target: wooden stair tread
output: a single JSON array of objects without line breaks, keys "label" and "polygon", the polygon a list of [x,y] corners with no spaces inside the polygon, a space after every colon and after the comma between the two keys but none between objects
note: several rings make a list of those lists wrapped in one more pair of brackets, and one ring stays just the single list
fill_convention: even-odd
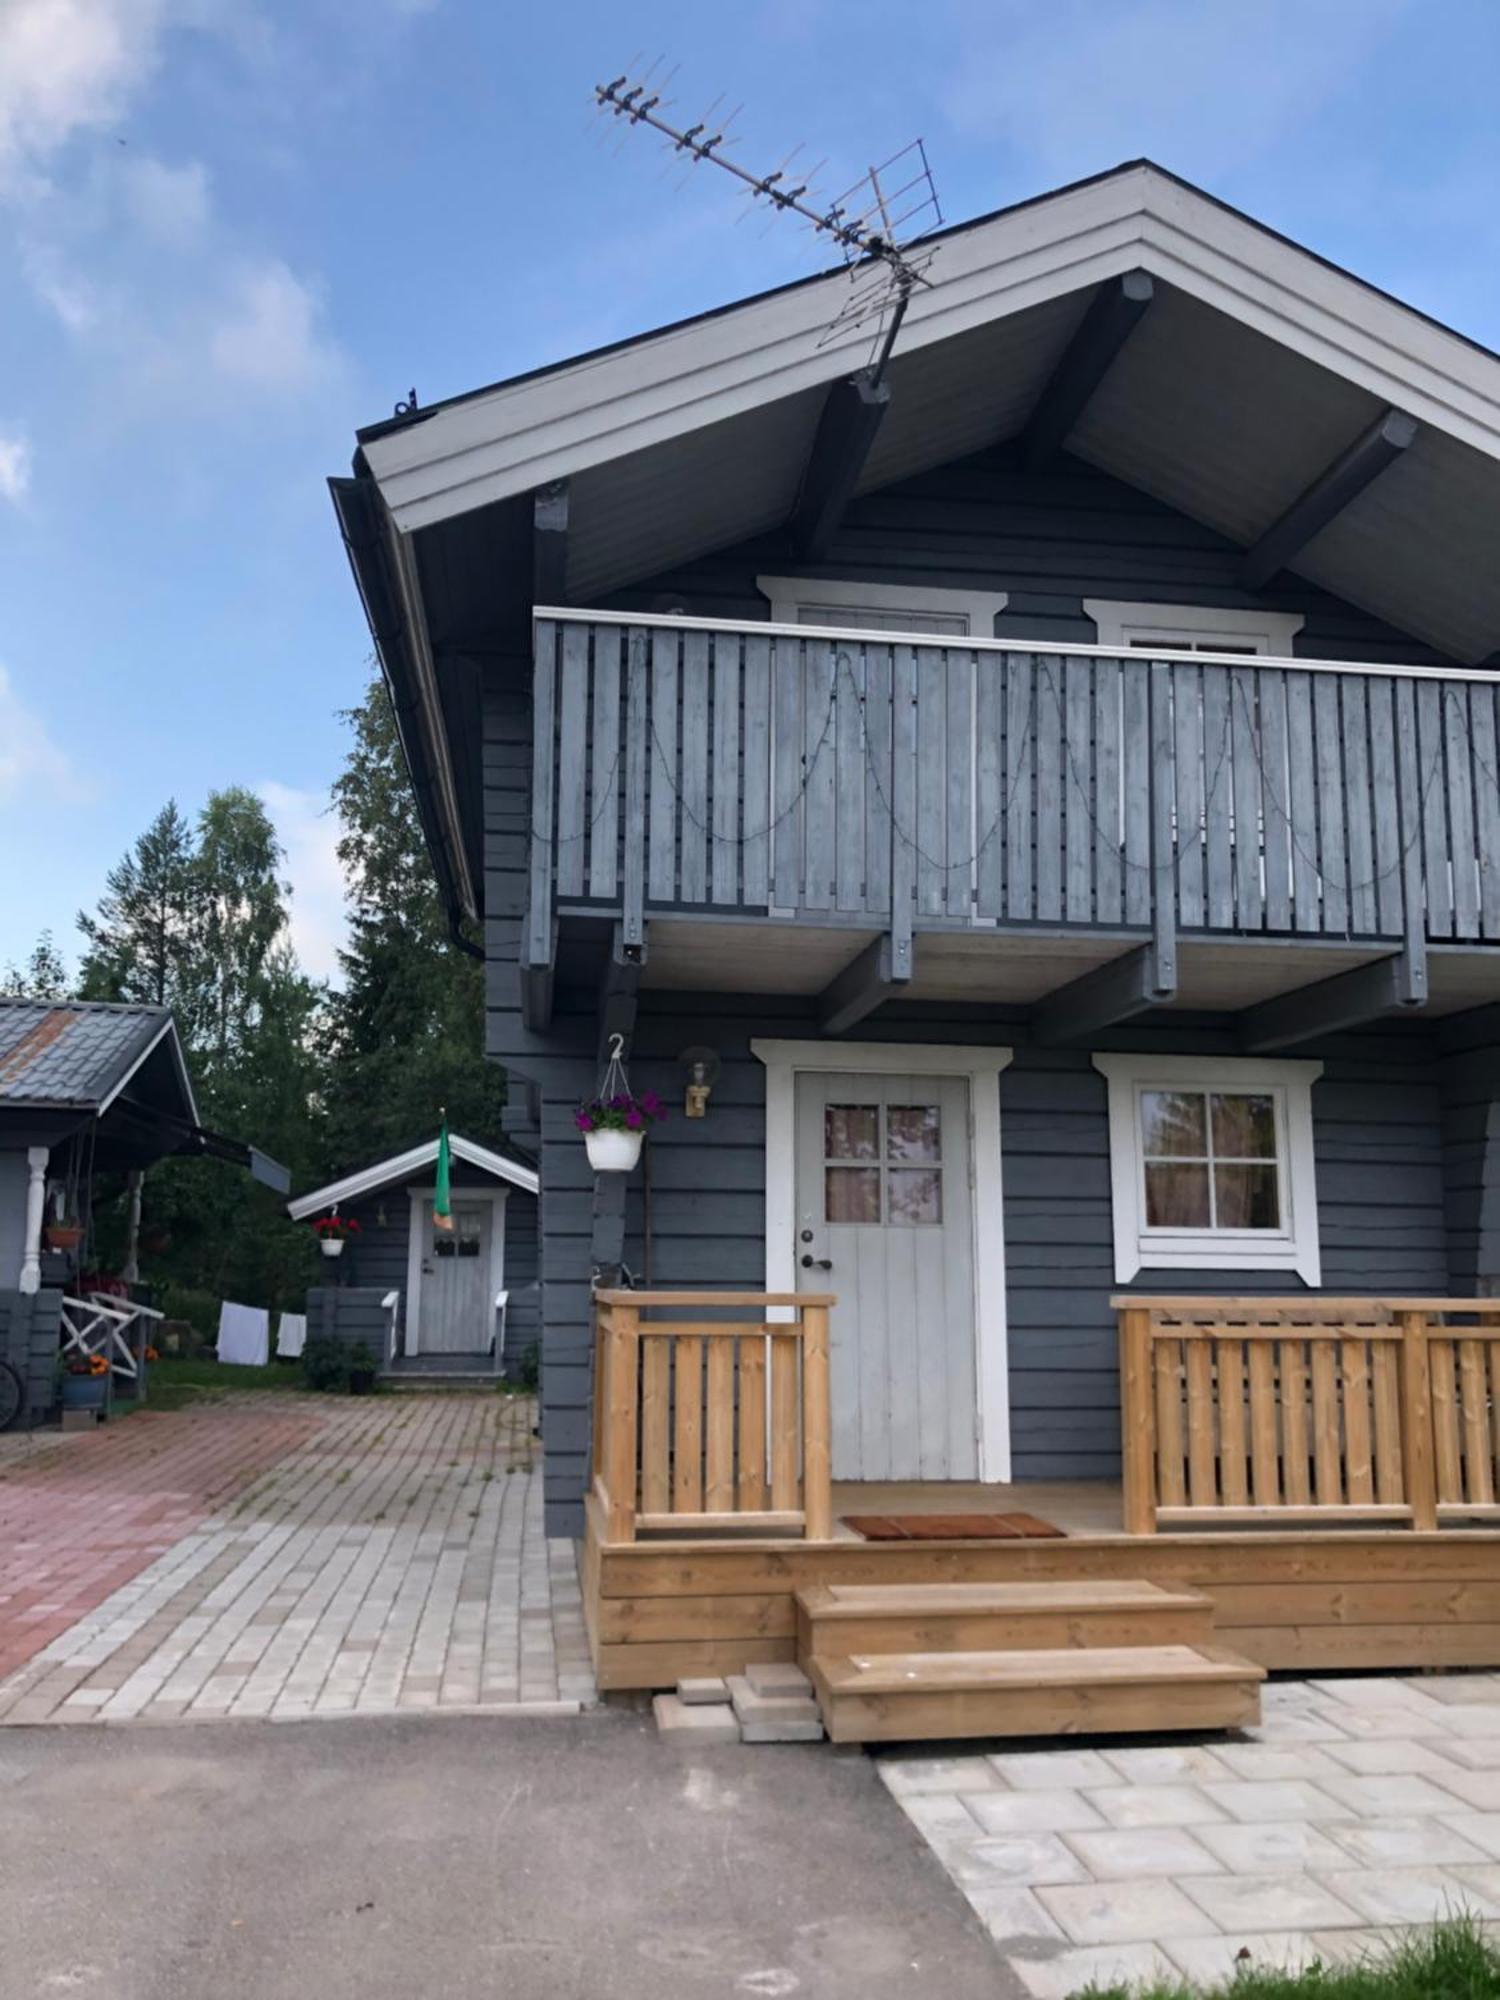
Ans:
[{"label": "wooden stair tread", "polygon": [[911,1694],[962,1689],[1011,1689],[1221,1682],[1260,1682],[1266,1670],[1221,1648],[1172,1645],[1084,1649],[1078,1648],[975,1652],[866,1654],[855,1656],[819,1656],[813,1663],[815,1680],[831,1694]]},{"label": "wooden stair tread", "polygon": [[1211,1600],[1196,1591],[1166,1588],[1145,1580],[1102,1581],[1084,1580],[1076,1582],[885,1584],[838,1584],[813,1586],[797,1593],[798,1604],[817,1624],[887,1615],[892,1617],[991,1614],[1013,1616],[1210,1609]]}]

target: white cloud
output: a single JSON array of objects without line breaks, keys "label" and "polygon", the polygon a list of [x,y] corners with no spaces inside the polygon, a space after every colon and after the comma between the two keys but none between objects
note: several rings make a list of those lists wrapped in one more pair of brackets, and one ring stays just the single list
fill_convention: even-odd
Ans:
[{"label": "white cloud", "polygon": [[20,506],[29,491],[31,474],[31,451],[29,443],[22,436],[0,432],[0,499]]},{"label": "white cloud", "polygon": [[128,160],[124,170],[125,199],[130,213],[148,235],[174,247],[190,244],[203,233],[209,222],[210,204],[207,172],[201,162],[191,161],[176,167],[146,154]]},{"label": "white cloud", "polygon": [[0,804],[11,804],[29,798],[78,799],[87,792],[66,751],[52,738],[44,718],[26,702],[15,687],[6,668],[0,664]]},{"label": "white cloud", "polygon": [[337,953],[346,936],[343,871],[335,850],[342,825],[330,807],[326,795],[301,790],[272,780],[256,786],[287,855],[287,872],[292,885],[290,920],[291,939],[302,969],[315,978],[337,979],[340,971]]},{"label": "white cloud", "polygon": [[164,0],[4,0],[0,7],[0,194],[25,190],[52,154],[78,132],[117,120],[132,93],[153,69],[165,11]]},{"label": "white cloud", "polygon": [[210,334],[209,351],[214,368],[227,379],[261,389],[302,389],[316,384],[337,363],[334,351],[322,341],[318,328],[318,303],[312,290],[279,259],[244,265],[233,281]]}]

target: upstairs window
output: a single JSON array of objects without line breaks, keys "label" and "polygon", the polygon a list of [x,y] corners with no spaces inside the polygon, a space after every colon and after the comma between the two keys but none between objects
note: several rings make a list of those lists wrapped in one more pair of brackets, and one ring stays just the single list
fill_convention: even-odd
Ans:
[{"label": "upstairs window", "polygon": [[995,619],[1007,604],[1007,592],[988,593],[919,585],[889,585],[852,581],[758,576],[757,587],[770,599],[772,623],[911,634],[928,637],[993,638]]},{"label": "upstairs window", "polygon": [[1096,623],[1098,645],[1114,650],[1159,650],[1292,657],[1295,639],[1304,622],[1303,615],[1096,599],[1084,599],[1083,612]]}]

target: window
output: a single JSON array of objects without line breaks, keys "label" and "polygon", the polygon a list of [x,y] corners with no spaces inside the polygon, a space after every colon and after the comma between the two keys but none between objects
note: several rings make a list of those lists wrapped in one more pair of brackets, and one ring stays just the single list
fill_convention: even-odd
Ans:
[{"label": "window", "polygon": [[1312,1287],[1321,1283],[1310,1088],[1322,1071],[1320,1063],[1096,1054],[1094,1064],[1108,1082],[1116,1280],[1128,1283],[1142,1268],[1295,1271]]},{"label": "window", "polygon": [[811,625],[847,630],[871,630],[938,636],[993,638],[995,619],[1007,603],[1007,592],[986,593],[917,585],[886,585],[852,581],[758,576],[757,587],[771,600],[771,622],[790,625]]},{"label": "window", "polygon": [[1082,611],[1096,623],[1098,645],[1117,650],[1165,650],[1292,657],[1295,638],[1305,621],[1300,614],[1085,599]]},{"label": "window", "polygon": [[825,1221],[831,1225],[890,1225],[902,1228],[943,1223],[943,1181],[941,1108],[935,1103],[918,1104],[828,1104],[824,1113]]}]

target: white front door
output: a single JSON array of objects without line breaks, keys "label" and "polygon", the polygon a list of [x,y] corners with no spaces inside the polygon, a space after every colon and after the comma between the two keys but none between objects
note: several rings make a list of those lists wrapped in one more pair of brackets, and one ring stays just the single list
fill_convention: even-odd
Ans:
[{"label": "white front door", "polygon": [[431,1197],[423,1198],[418,1211],[423,1232],[416,1351],[424,1354],[443,1353],[477,1354],[488,1350],[493,1334],[493,1314],[490,1308],[491,1238],[496,1213],[488,1201],[466,1201],[456,1194],[451,1201],[452,1231],[436,1229]]},{"label": "white front door", "polygon": [[980,1477],[968,1078],[960,1076],[802,1073],[796,1078],[796,1271],[799,1288],[836,1294],[830,1337],[834,1477],[845,1480],[973,1480]]}]

